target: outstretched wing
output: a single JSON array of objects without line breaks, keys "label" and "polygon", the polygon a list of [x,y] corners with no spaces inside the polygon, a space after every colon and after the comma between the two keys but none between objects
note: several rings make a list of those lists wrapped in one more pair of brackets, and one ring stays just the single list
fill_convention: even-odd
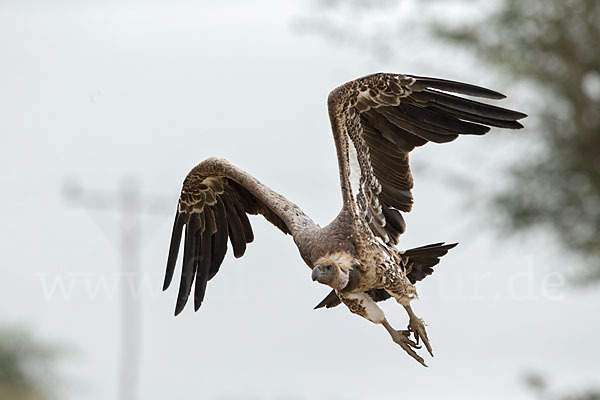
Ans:
[{"label": "outstretched wing", "polygon": [[491,99],[501,99],[505,96],[495,91],[463,83],[439,79],[397,74],[380,73],[361,78],[344,84],[331,92],[328,99],[329,113],[336,145],[345,207],[353,210],[366,220],[374,234],[389,242],[396,244],[399,236],[405,229],[405,223],[399,211],[410,212],[413,202],[412,192],[413,180],[409,165],[409,151],[428,142],[443,143],[453,141],[460,135],[483,135],[493,127],[516,129],[524,127],[517,121],[527,116],[522,113],[474,101],[451,93]]},{"label": "outstretched wing", "polygon": [[286,234],[292,234],[314,223],[297,206],[264,185],[250,175],[222,159],[211,158],[202,162],[189,173],[184,182],[175,219],[168,257],[163,290],[167,289],[172,281],[182,236],[185,231],[182,271],[175,316],[182,311],[188,299],[195,280],[194,299],[195,311],[199,308],[204,298],[207,283],[218,271],[227,251],[227,244],[230,240],[236,259],[244,255],[247,243],[253,242],[253,232],[247,214],[261,214],[270,222]]}]

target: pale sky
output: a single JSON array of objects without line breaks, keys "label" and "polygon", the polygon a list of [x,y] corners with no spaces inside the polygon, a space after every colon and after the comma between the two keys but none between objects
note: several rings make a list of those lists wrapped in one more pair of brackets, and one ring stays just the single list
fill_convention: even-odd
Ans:
[{"label": "pale sky", "polygon": [[[251,218],[256,238],[241,260],[228,255],[217,277],[209,283],[206,299],[199,313],[188,307],[180,317],[173,318],[177,284],[165,293],[160,292],[175,205],[184,176],[196,163],[212,155],[226,158],[298,204],[316,221],[325,226],[341,207],[336,158],[325,103],[328,92],[345,81],[377,71],[429,74],[485,85],[498,84],[497,76],[439,47],[408,43],[399,56],[384,62],[362,52],[315,36],[298,34],[290,28],[293,19],[309,10],[306,2],[234,1],[209,2],[61,1],[4,1],[0,5],[0,160],[2,191],[0,211],[4,278],[0,282],[0,317],[4,323],[28,325],[40,338],[68,346],[75,352],[63,361],[61,371],[65,377],[64,400],[105,400],[115,398],[119,312],[118,291],[119,245],[116,213],[87,211],[69,206],[60,193],[66,179],[79,179],[85,188],[113,190],[127,177],[137,177],[145,193],[167,197],[171,206],[166,213],[144,218],[143,234],[142,343],[140,399],[315,399],[508,399],[529,398],[519,379],[524,371],[541,371],[560,389],[597,382],[600,356],[598,314],[600,294],[563,288],[561,275],[569,261],[546,236],[523,241],[502,241],[491,228],[491,217],[480,212],[478,197],[469,201],[444,178],[449,170],[475,178],[479,186],[471,193],[487,193],[503,160],[515,156],[513,135],[527,135],[529,131],[492,133],[493,137],[469,138],[441,146],[429,145],[414,152],[416,204],[399,247],[407,248],[442,241],[461,241],[418,288],[421,297],[412,307],[426,322],[436,357],[423,369],[392,342],[385,331],[342,308],[312,311],[328,290],[313,282],[292,241],[259,217]],[[391,324],[401,330],[407,323],[404,310],[390,301],[383,304]],[[517,108],[519,97],[501,87],[492,87],[510,95],[501,105]],[[67,284],[66,295],[52,284]]]}]

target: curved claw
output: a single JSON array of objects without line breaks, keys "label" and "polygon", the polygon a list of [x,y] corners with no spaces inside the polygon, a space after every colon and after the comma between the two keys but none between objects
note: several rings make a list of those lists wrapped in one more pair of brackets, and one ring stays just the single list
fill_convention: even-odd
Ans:
[{"label": "curved claw", "polygon": [[402,347],[402,349],[423,366],[428,367],[425,363],[423,358],[418,355],[413,349],[420,349],[421,347],[417,343],[410,339],[411,330],[396,330],[392,328],[388,321],[384,319],[381,323],[385,328],[391,336],[393,341]]},{"label": "curved claw", "polygon": [[428,367],[425,363],[423,358],[416,353],[413,349],[417,349],[421,348],[417,344],[402,333],[403,331],[395,331],[396,335],[392,333],[392,338],[394,342],[401,346],[403,350],[423,366]]},{"label": "curved claw", "polygon": [[404,336],[408,339],[407,343],[413,348],[417,349],[421,349],[422,347],[423,346],[419,345],[419,340],[417,336],[416,341],[411,340],[410,337],[413,332],[409,329],[410,330],[401,330],[395,331]]},{"label": "curved claw", "polygon": [[410,316],[410,320],[408,330],[413,333],[417,345],[421,339],[430,355],[433,356],[432,348],[429,341],[425,327],[424,321],[417,317]]}]

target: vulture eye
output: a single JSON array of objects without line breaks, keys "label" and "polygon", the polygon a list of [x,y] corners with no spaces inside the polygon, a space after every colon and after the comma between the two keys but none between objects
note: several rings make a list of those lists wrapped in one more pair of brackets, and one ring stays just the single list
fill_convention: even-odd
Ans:
[{"label": "vulture eye", "polygon": [[327,271],[331,271],[333,268],[333,266],[332,265],[328,265],[323,268]]}]

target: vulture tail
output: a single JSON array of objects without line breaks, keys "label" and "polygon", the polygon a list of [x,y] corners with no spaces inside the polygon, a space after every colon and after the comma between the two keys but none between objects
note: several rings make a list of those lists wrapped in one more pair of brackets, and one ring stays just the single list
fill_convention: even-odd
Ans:
[{"label": "vulture tail", "polygon": [[406,268],[407,276],[411,283],[415,284],[418,281],[433,273],[433,267],[439,263],[442,256],[446,255],[448,251],[458,245],[458,243],[446,244],[442,242],[406,250],[403,254],[403,257],[407,259]]}]

